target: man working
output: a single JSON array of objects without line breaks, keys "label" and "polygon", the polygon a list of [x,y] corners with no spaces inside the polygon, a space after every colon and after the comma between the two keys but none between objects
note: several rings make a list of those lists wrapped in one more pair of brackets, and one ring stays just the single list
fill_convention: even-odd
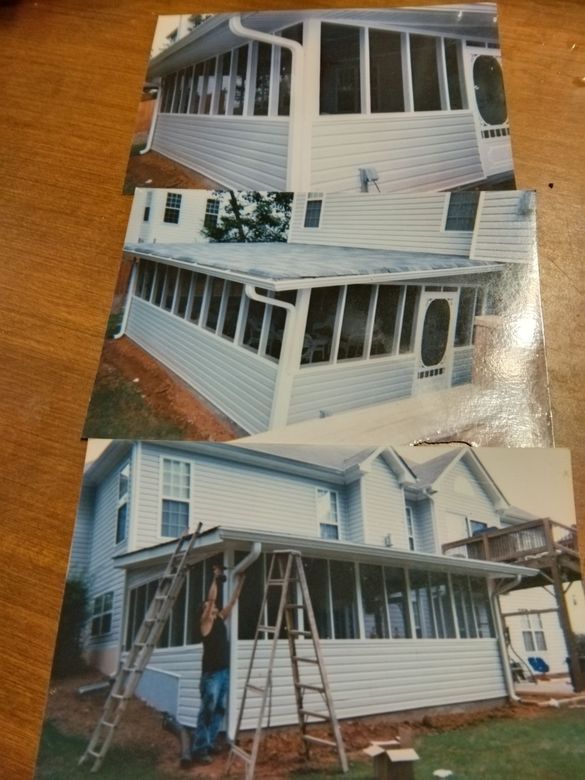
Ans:
[{"label": "man working", "polygon": [[244,580],[243,573],[236,574],[237,583],[227,605],[220,610],[217,605],[219,587],[225,580],[222,567],[216,566],[212,567],[213,576],[206,600],[201,607],[200,626],[203,647],[202,670],[200,685],[201,703],[192,748],[192,760],[198,763],[207,764],[212,761],[211,754],[219,752],[215,744],[225,713],[225,704],[229,686],[229,644],[225,622],[229,617],[240,595]]}]

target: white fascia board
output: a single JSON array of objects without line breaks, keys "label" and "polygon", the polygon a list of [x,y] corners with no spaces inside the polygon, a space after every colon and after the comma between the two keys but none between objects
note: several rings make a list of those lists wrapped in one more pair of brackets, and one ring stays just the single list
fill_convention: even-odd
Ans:
[{"label": "white fascia board", "polygon": [[398,480],[401,486],[415,485],[416,481],[416,476],[397,452],[392,447],[385,445],[381,445],[359,465],[360,473],[366,473],[371,470],[372,464],[377,458],[381,456]]},{"label": "white fascia board", "polygon": [[92,462],[86,469],[83,476],[83,486],[95,486],[120,460],[131,452],[133,444],[132,440],[121,440],[114,440],[100,455],[96,460]]}]

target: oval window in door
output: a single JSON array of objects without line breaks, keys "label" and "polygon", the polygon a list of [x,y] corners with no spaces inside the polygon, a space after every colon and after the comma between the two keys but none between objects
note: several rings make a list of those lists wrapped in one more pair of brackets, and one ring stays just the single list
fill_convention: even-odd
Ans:
[{"label": "oval window in door", "polygon": [[424,319],[421,344],[421,360],[426,367],[435,366],[440,363],[444,356],[447,348],[451,311],[447,299],[433,299],[428,307]]},{"label": "oval window in door", "polygon": [[473,63],[473,77],[477,107],[482,118],[488,125],[501,125],[507,121],[507,110],[501,66],[497,58],[487,55],[479,55]]}]

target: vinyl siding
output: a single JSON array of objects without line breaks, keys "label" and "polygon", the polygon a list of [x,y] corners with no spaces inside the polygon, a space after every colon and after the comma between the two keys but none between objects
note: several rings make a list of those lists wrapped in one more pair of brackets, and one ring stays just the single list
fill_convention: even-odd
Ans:
[{"label": "vinyl siding", "polygon": [[390,533],[393,547],[404,549],[408,549],[404,498],[403,491],[399,484],[397,479],[389,467],[380,457],[373,461],[370,469],[362,479],[367,509],[367,514],[365,520],[365,543],[380,546],[385,544],[385,537]]},{"label": "vinyl siding", "polygon": [[478,521],[485,522],[489,526],[501,526],[500,519],[494,508],[490,499],[483,488],[464,462],[460,460],[441,479],[438,492],[435,497],[439,538],[440,543],[445,543],[453,538],[450,528],[449,516],[453,514],[465,516]]},{"label": "vinyl siding", "polygon": [[158,447],[152,444],[143,444],[140,480],[140,502],[139,511],[141,520],[137,541],[138,548],[160,543],[161,512],[159,486],[161,457],[175,457],[188,460],[193,464],[191,471],[191,525],[201,521],[205,527],[220,525],[285,533],[292,533],[299,536],[315,537],[319,535],[316,506],[316,487],[338,490],[341,537],[347,539],[346,504],[343,486],[335,486],[316,480],[274,472],[240,464],[226,462],[202,456],[191,457],[187,454]]},{"label": "vinyl siding", "polygon": [[[526,263],[536,261],[536,228],[534,208],[528,205],[535,193],[507,192],[483,192],[482,198],[470,257],[475,260]],[[522,211],[528,211],[523,215]]]},{"label": "vinyl siding", "polygon": [[301,369],[294,379],[288,420],[289,424],[335,413],[354,408],[371,405],[410,396],[412,392],[414,365],[414,356],[408,355],[373,359],[366,361],[345,362],[334,365],[314,366]]},{"label": "vinyl siding", "polygon": [[[344,718],[498,698],[506,695],[496,640],[323,640],[321,644],[337,716]],[[284,642],[279,642],[273,675],[271,722],[274,726],[297,722],[288,650]],[[252,642],[240,642],[237,675],[238,703],[241,697],[252,646]],[[243,727],[253,728],[258,715],[259,697],[248,697]],[[256,669],[265,669],[271,642],[262,642],[258,648]],[[308,709],[323,710],[319,695],[307,692],[305,703]],[[303,670],[303,679],[308,682],[317,679],[316,669]],[[252,677],[252,682],[264,679],[261,673]]]},{"label": "vinyl siding", "polygon": [[471,111],[404,113],[394,115],[321,118],[314,120],[312,132],[312,167],[311,190],[360,192],[359,168],[374,167],[379,175],[378,185],[381,191],[422,192],[447,189],[483,179],[484,175],[478,149],[475,123]]},{"label": "vinyl siding", "polygon": [[[200,233],[203,226],[207,200],[211,193],[206,191],[198,190],[187,191],[168,188],[154,189],[139,189],[135,191],[125,239],[126,243],[188,243],[209,241]],[[164,221],[167,193],[178,193],[183,195],[179,215],[178,223],[169,223]],[[151,195],[149,220],[144,222],[144,212],[147,201],[147,192]]]},{"label": "vinyl siding", "polygon": [[138,298],[133,297],[126,332],[129,337],[199,392],[249,433],[257,433],[268,429],[278,366],[230,342]]},{"label": "vinyl siding", "polygon": [[431,553],[437,552],[433,522],[432,502],[429,498],[415,502],[406,502],[413,508],[413,514],[415,537],[415,544],[416,550],[420,552]]},{"label": "vinyl siding", "polygon": [[453,349],[453,368],[451,382],[453,386],[470,383],[472,381],[473,361],[474,349],[472,345],[467,347],[457,347]]},{"label": "vinyl siding", "polygon": [[394,195],[374,193],[362,194],[357,198],[350,193],[329,193],[324,195],[319,228],[304,228],[307,194],[295,195],[289,238],[289,242],[341,246],[352,246],[364,248],[430,252],[462,256],[468,256],[471,244],[472,233],[468,231],[447,231],[443,230],[448,196],[444,194],[408,195]]},{"label": "vinyl siding", "polygon": [[364,522],[362,506],[362,498],[363,484],[361,480],[357,480],[347,485],[345,489],[346,500],[347,536],[347,540],[356,543],[364,543]]},{"label": "vinyl siding", "polygon": [[93,513],[95,497],[93,488],[84,486],[81,492],[73,535],[68,568],[68,578],[82,578],[86,576],[90,565],[93,530]]},{"label": "vinyl siding", "polygon": [[158,116],[152,149],[233,189],[254,190],[287,190],[286,178],[288,147],[288,119],[242,118],[231,116],[205,116],[172,114],[162,114]]}]

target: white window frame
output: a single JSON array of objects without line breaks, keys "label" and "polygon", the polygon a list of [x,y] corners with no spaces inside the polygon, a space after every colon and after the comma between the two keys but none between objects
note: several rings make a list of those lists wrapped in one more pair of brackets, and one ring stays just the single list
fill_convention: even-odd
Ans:
[{"label": "white window frame", "polygon": [[[163,533],[163,526],[164,518],[163,513],[164,501],[168,501],[187,505],[187,529],[189,528],[192,515],[193,477],[193,470],[191,461],[184,458],[172,456],[161,456],[160,460],[159,483],[159,505],[160,509],[159,526],[159,537],[164,540],[177,538]],[[175,462],[187,465],[188,469],[188,498],[178,497],[170,493],[166,493],[164,484],[165,462]]]},{"label": "white window frame", "polygon": [[[341,540],[340,509],[339,496],[338,491],[329,488],[319,487],[315,487],[315,505],[316,517],[319,535],[321,539],[337,540]],[[338,536],[334,537],[324,536],[322,532],[323,526],[335,528]],[[324,498],[325,496],[329,496],[327,514],[322,512],[320,499]],[[332,516],[332,509],[335,511]]]},{"label": "white window frame", "polygon": [[416,542],[416,538],[414,524],[414,516],[412,508],[410,505],[405,505],[405,525],[407,538],[408,548],[411,551],[416,551],[417,547]]},{"label": "white window frame", "polygon": [[[534,653],[547,652],[548,647],[541,616],[539,612],[526,612],[521,615],[521,622],[522,636],[525,652],[530,653]],[[539,647],[539,640],[543,646]],[[528,647],[529,642],[533,647]]]},{"label": "white window frame", "polygon": [[[116,545],[120,544],[127,540],[129,529],[129,508],[130,486],[131,472],[130,461],[127,461],[121,469],[118,475],[118,497],[116,509],[116,519],[115,542]],[[119,531],[120,513],[123,508],[125,511],[125,528],[123,536],[118,539]],[[124,493],[120,493],[122,482],[122,478],[126,478],[126,489]]]},{"label": "white window frame", "polygon": [[[323,193],[310,193],[307,194],[303,216],[303,229],[311,230],[317,230],[321,228],[323,220],[324,198]],[[309,210],[309,204],[313,204],[316,203],[320,203],[319,213],[318,217],[317,224],[313,225],[307,225],[307,220],[309,216],[308,212]]]},{"label": "white window frame", "polygon": [[489,527],[489,524],[485,521],[478,520],[475,518],[466,515],[465,520],[467,533],[469,538],[473,537],[474,532],[472,529],[472,523],[476,523],[481,525],[484,531]]},{"label": "white window frame", "polygon": [[[182,203],[182,194],[169,191],[167,191],[163,213],[163,222],[167,225],[178,225],[180,222]],[[172,213],[176,213],[176,221],[167,218],[167,212]],[[172,199],[173,205],[169,204]]]},{"label": "white window frame", "polygon": [[[109,635],[112,631],[114,600],[114,591],[110,590],[97,595],[93,598],[92,611],[90,619],[90,637],[93,639],[98,639]],[[103,626],[104,620],[109,615],[109,627],[105,631]],[[98,630],[94,632],[94,622],[97,621]]]},{"label": "white window frame", "polygon": [[[458,191],[445,194],[445,203],[442,227],[442,232],[451,233],[456,233],[472,235],[477,224],[480,206],[480,202],[479,193],[472,191]],[[470,195],[476,198],[475,211],[473,222],[473,227],[467,228],[448,227],[449,212],[452,206],[455,208],[454,202],[458,197]]]}]

